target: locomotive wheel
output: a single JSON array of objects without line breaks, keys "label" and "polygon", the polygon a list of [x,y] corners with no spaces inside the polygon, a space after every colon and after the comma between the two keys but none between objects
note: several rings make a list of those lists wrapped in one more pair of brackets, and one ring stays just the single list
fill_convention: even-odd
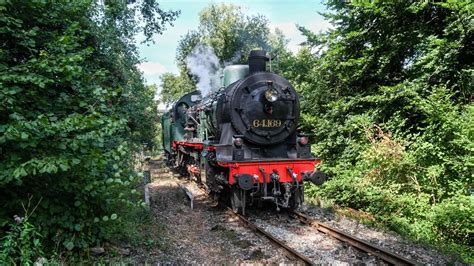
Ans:
[{"label": "locomotive wheel", "polygon": [[166,151],[165,150],[165,155],[166,159],[165,160],[166,166],[170,167],[171,165],[172,167],[172,157],[170,153]]},{"label": "locomotive wheel", "polygon": [[299,189],[294,191],[291,196],[289,203],[289,209],[292,210],[297,210],[301,205],[303,200],[302,198],[304,194],[303,189],[302,191],[301,186]]},{"label": "locomotive wheel", "polygon": [[232,210],[235,213],[241,213],[242,211],[242,203],[241,194],[239,189],[234,187],[234,188],[231,189],[230,202]]},{"label": "locomotive wheel", "polygon": [[300,203],[298,199],[290,199],[289,205],[289,209],[292,210],[296,210],[300,207]]},{"label": "locomotive wheel", "polygon": [[211,164],[206,160],[205,164],[205,168],[206,178],[205,176],[206,181],[205,181],[208,188],[212,191],[216,193],[220,193],[216,179],[216,175],[219,173],[219,169],[218,169]]}]

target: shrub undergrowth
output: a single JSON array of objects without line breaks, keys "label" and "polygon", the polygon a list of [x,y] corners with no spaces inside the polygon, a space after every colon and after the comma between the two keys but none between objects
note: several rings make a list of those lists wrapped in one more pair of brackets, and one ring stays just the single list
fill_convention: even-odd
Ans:
[{"label": "shrub undergrowth", "polygon": [[[327,167],[326,171],[333,172],[333,178],[320,187],[312,186],[306,191],[310,197],[328,199],[337,206],[357,209],[374,215],[377,222],[383,224],[392,230],[416,240],[433,244],[447,251],[459,254],[467,261],[472,261],[474,224],[474,217],[473,198],[459,182],[454,182],[454,188],[459,188],[448,193],[439,191],[447,189],[437,185],[430,168],[420,167],[420,163],[416,161],[416,150],[410,150],[415,145],[403,144],[393,140],[392,136],[381,131],[380,127],[375,127],[375,134],[369,136],[367,147],[362,153],[355,165],[339,165],[335,167]],[[440,199],[437,195],[443,195]]]},{"label": "shrub undergrowth", "polygon": [[[146,86],[137,65],[141,62],[138,56],[135,37],[140,31],[148,42],[155,33],[161,33],[176,16],[177,12],[161,10],[155,1],[67,1],[63,2],[45,1],[8,1],[0,1],[0,125],[0,254],[10,262],[28,264],[40,256],[87,253],[88,248],[98,245],[111,238],[110,232],[121,226],[127,210],[140,207],[141,203],[135,189],[142,179],[134,168],[136,154],[141,151],[144,143],[152,144],[156,134],[157,118],[154,87]],[[21,203],[31,201],[36,207],[35,212],[26,214]],[[23,216],[23,221],[19,223],[13,220],[14,215]]]},{"label": "shrub undergrowth", "polygon": [[325,17],[333,26],[325,32],[314,33],[303,27],[299,28],[306,38],[306,46],[295,56],[280,57],[279,67],[303,97],[301,104],[302,113],[301,130],[313,134],[313,152],[323,160],[322,168],[332,179],[320,187],[312,187],[307,190],[309,198],[318,197],[344,207],[348,207],[367,212],[392,229],[418,240],[428,242],[460,254],[468,261],[473,262],[474,216],[473,178],[474,174],[474,62],[468,58],[474,58],[474,28],[471,23],[474,6],[471,1],[344,1],[328,0]]}]

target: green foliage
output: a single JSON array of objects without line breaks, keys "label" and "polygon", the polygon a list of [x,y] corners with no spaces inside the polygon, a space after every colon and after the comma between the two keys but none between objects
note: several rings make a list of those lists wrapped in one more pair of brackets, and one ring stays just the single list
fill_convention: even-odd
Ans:
[{"label": "green foliage", "polygon": [[186,75],[177,75],[170,73],[166,73],[161,76],[161,84],[162,90],[160,93],[160,101],[167,104],[173,103],[185,94],[194,90],[195,90],[195,86],[190,78]]},{"label": "green foliage", "polygon": [[435,229],[444,239],[453,239],[462,244],[466,244],[472,246],[474,245],[472,237],[474,233],[474,211],[472,207],[473,203],[474,203],[471,197],[463,195],[458,195],[457,197],[453,197],[444,201],[440,204],[436,205],[433,210],[433,218]]},{"label": "green foliage", "polygon": [[240,6],[229,4],[213,4],[202,10],[199,15],[199,25],[197,30],[191,31],[181,40],[178,46],[176,58],[179,66],[186,66],[186,58],[198,42],[213,48],[216,55],[221,62],[225,62],[246,63],[249,52],[253,49],[259,48],[271,51],[270,40],[270,31],[268,25],[268,21],[263,15],[251,16],[245,16]]},{"label": "green foliage", "polygon": [[[335,27],[322,34],[315,34],[301,27],[308,46],[293,57],[287,57],[283,65],[284,74],[291,80],[303,97],[301,129],[314,134],[314,150],[324,161],[322,168],[332,176],[331,180],[321,187],[313,187],[307,191],[310,195],[330,199],[337,204],[370,212],[393,229],[421,240],[432,241],[467,255],[472,248],[472,222],[473,202],[474,144],[473,65],[474,37],[472,21],[473,5],[468,1],[427,2],[423,1],[327,1],[331,12],[325,15]],[[472,253],[464,259],[473,260]]]},{"label": "green foliage", "polygon": [[[161,100],[165,103],[172,103],[184,94],[195,89],[195,85],[198,78],[189,73],[186,63],[186,59],[198,44],[212,48],[219,61],[221,67],[227,64],[240,63],[247,63],[247,57],[251,50],[256,49],[264,49],[272,55],[285,56],[290,55],[286,48],[287,41],[279,30],[274,34],[271,33],[268,25],[268,21],[263,15],[250,16],[246,16],[240,6],[229,4],[212,4],[201,11],[199,15],[199,25],[197,29],[189,31],[179,42],[176,55],[176,60],[181,73],[178,76],[170,73],[163,74],[161,78],[162,83]],[[274,70],[279,71],[278,64]]]},{"label": "green foliage", "polygon": [[17,264],[28,265],[32,265],[36,260],[44,255],[42,244],[43,236],[39,233],[39,229],[29,222],[29,218],[35,209],[28,213],[32,198],[30,196],[27,207],[23,206],[25,213],[25,217],[14,216],[14,222],[10,224],[10,229],[4,237],[0,239],[0,262],[8,263],[13,265]]},{"label": "green foliage", "polygon": [[23,232],[27,225],[43,235],[43,245],[49,249],[56,246],[58,251],[83,249],[100,243],[107,236],[106,231],[119,220],[117,209],[140,205],[131,188],[141,180],[133,168],[134,154],[146,143],[152,143],[155,137],[157,120],[154,87],[145,87],[141,74],[136,67],[139,62],[134,36],[142,30],[148,39],[155,33],[161,33],[167,24],[175,18],[178,13],[161,11],[156,1],[139,1],[129,5],[121,1],[73,1],[62,3],[43,1],[0,1],[0,39],[7,40],[0,44],[0,203],[0,235],[6,233],[10,218],[21,212],[21,201],[31,196],[35,199],[42,199],[34,213],[13,231]]},{"label": "green foliage", "polygon": [[43,255],[42,247],[41,243],[43,239],[37,228],[26,219],[18,224],[13,222],[10,229],[7,233],[1,240],[0,261],[11,264],[32,265],[37,259]]}]

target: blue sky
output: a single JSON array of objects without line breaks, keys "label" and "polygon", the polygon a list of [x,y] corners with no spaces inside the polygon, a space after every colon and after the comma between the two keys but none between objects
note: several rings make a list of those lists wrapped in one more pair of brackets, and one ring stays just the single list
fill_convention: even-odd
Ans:
[{"label": "blue sky", "polygon": [[[298,44],[304,40],[304,39],[296,28],[296,24],[304,26],[314,31],[319,31],[327,29],[330,25],[316,12],[322,12],[326,9],[320,0],[242,0],[211,1],[197,0],[193,1],[189,0],[166,0],[160,2],[160,6],[164,9],[177,10],[181,10],[181,14],[174,23],[174,27],[169,27],[162,35],[154,36],[155,44],[145,45],[139,44],[140,56],[147,61],[138,66],[143,72],[148,84],[159,83],[159,76],[166,72],[178,73],[175,61],[175,53],[178,42],[188,31],[198,28],[198,15],[201,10],[213,3],[232,3],[241,6],[246,14],[262,14],[268,19],[271,29],[279,28],[290,41],[288,48],[295,53],[299,48]],[[141,41],[140,37],[137,41]]]}]

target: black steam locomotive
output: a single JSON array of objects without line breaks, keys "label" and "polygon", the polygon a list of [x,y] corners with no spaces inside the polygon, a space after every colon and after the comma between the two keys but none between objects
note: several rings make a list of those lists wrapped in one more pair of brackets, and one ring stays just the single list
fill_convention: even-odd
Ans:
[{"label": "black steam locomotive", "polygon": [[304,200],[304,179],[319,185],[326,181],[326,176],[314,167],[321,161],[312,156],[307,136],[297,133],[300,112],[298,95],[290,83],[283,77],[266,71],[266,64],[269,59],[263,50],[255,50],[250,53],[247,65],[237,65],[227,66],[224,70],[221,87],[216,89],[214,93],[204,98],[198,90],[182,96],[162,118],[163,136],[163,144],[169,165],[199,182],[205,184],[212,195],[221,199],[229,200],[234,211],[244,213],[247,206],[268,201],[273,202],[277,208],[297,208]]}]

